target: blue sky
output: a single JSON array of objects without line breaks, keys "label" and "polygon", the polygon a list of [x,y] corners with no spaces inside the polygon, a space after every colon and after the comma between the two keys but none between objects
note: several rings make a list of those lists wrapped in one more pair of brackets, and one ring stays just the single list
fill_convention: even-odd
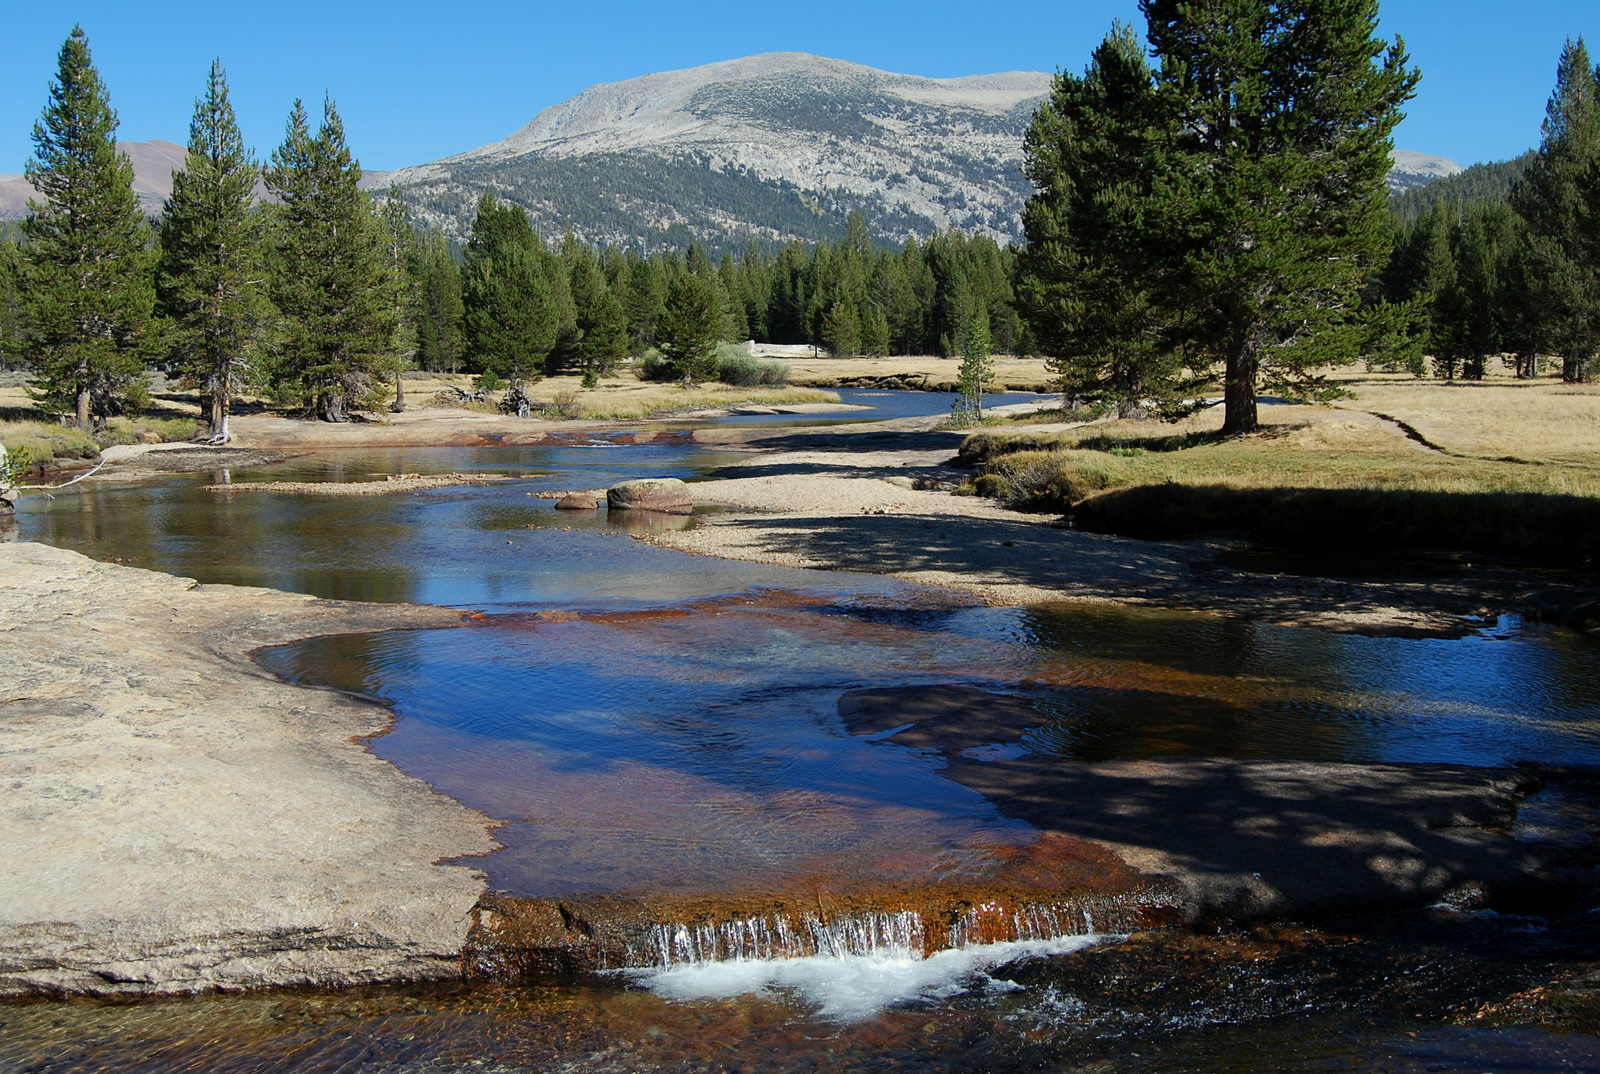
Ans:
[{"label": "blue sky", "polygon": [[[399,0],[380,5],[288,0],[269,5],[177,0],[157,6],[90,0],[5,0],[0,16],[9,33],[0,78],[0,172],[20,171],[31,150],[29,132],[43,105],[59,46],[75,21],[82,22],[122,120],[120,138],[185,141],[190,110],[211,57],[220,56],[227,67],[246,139],[264,156],[281,138],[284,119],[296,95],[317,103],[328,90],[339,104],[354,149],[367,168],[386,169],[423,162],[501,139],[543,109],[593,84],[767,51],[806,51],[906,73],[942,77],[1010,70],[1078,70],[1115,17],[1142,26],[1135,0],[1085,0],[892,3],[809,1],[803,4],[602,2],[422,4]],[[1517,4],[1486,0],[1390,0],[1382,5],[1384,33],[1401,33],[1425,78],[1396,139],[1399,146],[1470,162],[1511,157],[1535,143],[1562,40],[1581,33],[1600,44],[1600,4],[1593,0],[1541,0]]]}]

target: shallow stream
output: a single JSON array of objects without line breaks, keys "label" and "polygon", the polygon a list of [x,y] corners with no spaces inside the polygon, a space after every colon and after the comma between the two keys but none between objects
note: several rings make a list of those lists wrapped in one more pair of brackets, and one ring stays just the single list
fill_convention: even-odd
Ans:
[{"label": "shallow stream", "polygon": [[[558,437],[533,447],[363,450],[321,453],[262,470],[96,485],[23,501],[18,536],[204,581],[256,585],[345,599],[430,602],[489,613],[470,628],[319,639],[263,652],[261,662],[281,676],[385,697],[399,717],[373,751],[500,821],[502,850],[478,862],[493,889],[520,896],[724,891],[825,879],[837,886],[924,882],[978,873],[999,848],[1027,845],[1036,833],[942,774],[940,757],[846,731],[839,702],[861,691],[966,689],[1041,716],[1019,740],[974,748],[1090,760],[1166,755],[1319,760],[1600,764],[1600,644],[1571,632],[1507,619],[1458,640],[1371,638],[1176,613],[1061,605],[1002,610],[894,580],[690,557],[629,539],[631,522],[555,510],[539,491],[598,488],[640,476],[699,478],[747,456],[705,449],[677,430]],[[1439,984],[1420,1023],[1402,1002],[1318,1002],[1318,974],[1337,973],[1339,955],[1284,996],[1284,979],[1238,960],[1241,1007],[1202,996],[1141,1024],[1052,978],[1124,945],[1069,937],[1046,947],[949,952],[940,962],[886,947],[867,959],[703,966],[554,985],[389,989],[113,1005],[74,1003],[0,1008],[0,1068],[23,1070],[474,1070],[1027,1068],[1153,1069],[1600,1069],[1600,1046],[1593,1037],[1447,1028],[1444,1008],[1477,995],[1460,982]],[[219,480],[353,481],[394,473],[505,473],[506,483],[367,498],[207,491]],[[1479,939],[1490,948],[1510,942],[1510,926]]]}]

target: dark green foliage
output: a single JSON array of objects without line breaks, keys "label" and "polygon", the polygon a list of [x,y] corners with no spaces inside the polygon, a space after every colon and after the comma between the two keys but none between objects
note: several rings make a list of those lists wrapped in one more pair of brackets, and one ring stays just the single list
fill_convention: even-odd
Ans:
[{"label": "dark green foliage", "polygon": [[1148,218],[1161,256],[1154,262],[1172,273],[1161,285],[1164,307],[1181,312],[1168,336],[1191,363],[1221,363],[1228,433],[1255,430],[1257,386],[1296,397],[1328,398],[1334,390],[1313,370],[1357,358],[1371,334],[1355,315],[1364,286],[1388,258],[1390,237],[1385,180],[1390,167],[1391,132],[1421,75],[1407,67],[1403,45],[1377,40],[1377,0],[1210,0],[1204,3],[1144,0],[1151,47],[1160,61],[1156,91],[1170,103],[1176,136],[1162,155]]},{"label": "dark green foliage", "polygon": [[[1142,0],[1156,70],[1145,74],[1143,57],[1129,37],[1113,32],[1084,79],[1063,78],[1030,138],[1029,164],[1044,183],[1029,206],[1030,240],[1044,245],[1027,280],[1038,333],[1060,340],[1068,361],[1085,354],[1087,371],[1120,361],[1151,371],[1158,401],[1178,368],[1221,372],[1229,433],[1255,430],[1257,388],[1322,400],[1336,391],[1315,369],[1356,359],[1375,335],[1375,323],[1357,313],[1366,283],[1388,258],[1390,237],[1385,188],[1393,128],[1419,76],[1407,68],[1403,48],[1376,40],[1376,0]],[[1084,378],[1096,386],[1130,376],[1125,371]],[[1080,270],[1088,279],[1088,295],[1071,293]],[[1103,253],[1090,248],[1096,231],[1113,244]]]},{"label": "dark green foliage", "polygon": [[397,186],[391,182],[379,215],[381,226],[381,255],[390,295],[389,299],[396,327],[396,348],[374,367],[375,372],[392,375],[395,387],[395,397],[390,408],[395,414],[406,411],[403,372],[414,363],[417,344],[417,317],[419,296],[410,269],[416,258],[417,236],[410,223],[408,206],[399,198]]},{"label": "dark green foliage", "polygon": [[420,368],[436,372],[458,372],[464,356],[462,287],[459,267],[452,256],[444,235],[436,230],[419,237],[413,247],[410,270],[413,293],[413,318],[416,344],[415,361]]},{"label": "dark green foliage", "polygon": [[270,253],[270,294],[285,322],[285,337],[272,371],[273,388],[283,397],[299,402],[323,420],[344,421],[349,404],[371,402],[382,388],[372,378],[394,355],[397,344],[393,287],[384,256],[384,228],[365,193],[358,188],[361,171],[346,145],[342,123],[331,99],[325,102],[323,122],[315,137],[311,134],[304,105],[297,100],[289,119],[284,143],[273,154],[265,185],[280,199],[272,214]]},{"label": "dark green foliage", "polygon": [[473,368],[515,381],[542,377],[548,359],[557,342],[561,313],[551,285],[551,270],[560,266],[533,230],[525,212],[516,206],[501,204],[487,193],[480,201],[462,268],[463,332],[468,362]]},{"label": "dark green foliage", "polygon": [[597,255],[587,247],[579,247],[571,254],[569,287],[575,311],[576,347],[585,387],[594,387],[602,376],[610,375],[628,355],[630,340],[626,315],[621,301],[612,290]]},{"label": "dark green foliage", "polygon": [[1167,332],[1176,312],[1162,307],[1150,271],[1150,237],[1143,229],[1143,216],[1151,204],[1157,170],[1153,166],[1173,138],[1172,119],[1155,93],[1154,76],[1132,31],[1119,25],[1097,49],[1084,76],[1059,75],[1049,100],[1039,108],[1025,143],[1026,171],[1040,192],[1024,209],[1023,221],[1030,242],[1019,258],[1022,303],[1069,401],[1127,416],[1147,400],[1173,411],[1196,389],[1181,350],[1168,344]]},{"label": "dark green foliage", "polygon": [[790,368],[780,363],[760,361],[753,357],[734,354],[722,354],[718,360],[716,378],[723,383],[739,387],[773,386],[786,384]]},{"label": "dark green foliage", "polygon": [[1527,317],[1531,323],[1522,343],[1562,358],[1564,379],[1570,382],[1585,380],[1593,368],[1600,342],[1600,260],[1586,234],[1596,209],[1600,166],[1600,74],[1592,63],[1583,41],[1568,41],[1559,62],[1556,88],[1548,105],[1541,146],[1512,195],[1512,205],[1527,226],[1522,268],[1526,276]]},{"label": "dark green foliage", "polygon": [[19,367],[22,359],[23,317],[22,302],[21,269],[22,262],[19,248],[14,240],[0,239],[0,369],[8,370]]},{"label": "dark green foliage", "polygon": [[219,61],[212,62],[204,97],[196,101],[184,170],[173,174],[173,190],[161,220],[157,286],[161,312],[168,318],[171,367],[204,392],[212,438],[225,441],[231,397],[241,390],[260,350],[272,311],[266,297],[259,217],[251,205],[259,170],[244,146],[230,101],[226,77]]},{"label": "dark green foliage", "polygon": [[83,30],[75,27],[59,54],[57,77],[50,86],[50,100],[33,131],[35,154],[25,172],[42,199],[30,205],[21,257],[28,360],[35,379],[35,397],[47,412],[71,413],[82,427],[138,404],[144,396],[143,365],[156,340],[151,317],[155,296],[148,229],[132,189],[133,171],[128,159],[116,152],[114,134],[119,122],[94,65]]},{"label": "dark green foliage", "polygon": [[974,313],[970,328],[965,335],[965,345],[957,383],[957,398],[953,404],[957,420],[976,420],[982,418],[982,400],[993,378],[994,371],[991,359],[991,340],[987,312],[980,307]]},{"label": "dark green foliage", "polygon": [[664,308],[656,327],[657,346],[675,377],[687,384],[708,379],[716,374],[716,348],[721,339],[721,315],[714,283],[708,274],[700,275],[686,271],[677,275],[669,287]]},{"label": "dark green foliage", "polygon": [[1449,201],[1465,207],[1481,203],[1503,203],[1508,201],[1512,190],[1535,155],[1534,150],[1512,160],[1472,165],[1459,174],[1436,180],[1424,186],[1415,187],[1390,195],[1390,211],[1403,229],[1412,228],[1429,208],[1440,202]]}]

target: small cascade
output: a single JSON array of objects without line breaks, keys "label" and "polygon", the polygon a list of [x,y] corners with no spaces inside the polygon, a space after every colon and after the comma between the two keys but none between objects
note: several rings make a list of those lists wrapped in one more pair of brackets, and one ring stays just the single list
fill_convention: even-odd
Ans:
[{"label": "small cascade", "polygon": [[659,967],[729,961],[811,957],[819,955],[835,957],[890,954],[920,957],[927,948],[922,916],[914,911],[904,911],[848,913],[825,918],[817,913],[802,914],[797,922],[788,915],[768,915],[715,922],[656,924],[650,929],[644,946]]},{"label": "small cascade", "polygon": [[[1077,935],[1090,935],[1096,932],[1094,907],[1084,902],[1009,905],[990,901],[969,908],[950,926],[947,947],[959,949],[978,944],[1020,941],[1042,941]],[[1102,921],[1123,916],[1102,914]]]},{"label": "small cascade", "polygon": [[962,952],[1053,944],[1174,924],[1184,916],[1178,891],[1152,886],[1111,894],[1003,891],[934,886],[929,889],[820,897],[815,893],[750,897],[741,908],[732,897],[635,899],[616,897],[563,900],[526,900],[488,895],[480,902],[462,957],[462,973],[469,978],[512,979],[575,973],[671,971],[802,960],[914,963]]}]

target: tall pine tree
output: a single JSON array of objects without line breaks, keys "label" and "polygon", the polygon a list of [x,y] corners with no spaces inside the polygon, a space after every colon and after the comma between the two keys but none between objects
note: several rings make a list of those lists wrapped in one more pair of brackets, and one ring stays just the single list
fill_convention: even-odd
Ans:
[{"label": "tall pine tree", "polygon": [[397,328],[391,287],[382,248],[382,226],[366,194],[358,186],[362,171],[346,144],[343,124],[332,101],[327,99],[321,127],[313,137],[303,103],[297,100],[289,118],[284,143],[274,152],[266,176],[267,187],[281,202],[274,209],[270,255],[271,295],[286,324],[286,337],[272,375],[277,392],[304,404],[309,413],[328,421],[346,422],[350,405],[371,403],[376,394],[372,374],[395,353]]},{"label": "tall pine tree", "polygon": [[117,151],[113,137],[119,121],[94,65],[84,31],[76,26],[59,53],[57,77],[50,86],[50,100],[33,130],[34,156],[26,165],[26,176],[43,200],[29,202],[30,215],[24,223],[22,294],[27,327],[29,364],[35,377],[34,397],[47,411],[72,414],[85,429],[141,400],[145,394],[142,370],[156,339],[151,318],[155,297],[148,230],[132,187],[133,170],[128,158]]},{"label": "tall pine tree", "polygon": [[550,267],[560,268],[534,231],[525,211],[514,205],[502,205],[489,193],[481,197],[462,265],[462,299],[464,310],[464,336],[469,359],[479,370],[515,381],[540,378],[559,337],[561,312],[549,278]]},{"label": "tall pine tree", "polygon": [[1158,162],[1176,133],[1154,87],[1153,74],[1133,31],[1119,24],[1096,50],[1083,77],[1059,75],[1048,101],[1039,107],[1025,141],[1026,172],[1041,194],[1028,202],[1022,217],[1029,242],[1019,261],[1020,297],[1068,401],[1096,409],[1113,408],[1123,417],[1148,400],[1171,411],[1196,392],[1181,352],[1168,343],[1176,312],[1161,305],[1150,272],[1148,240],[1140,214],[1147,213]]},{"label": "tall pine tree", "polygon": [[1526,224],[1525,270],[1531,347],[1562,357],[1564,379],[1572,383],[1586,379],[1600,349],[1600,264],[1593,256],[1600,248],[1585,241],[1585,232],[1600,209],[1593,196],[1600,193],[1600,99],[1600,77],[1581,38],[1566,43],[1558,65],[1557,85],[1548,104],[1540,149],[1512,193],[1512,204]]},{"label": "tall pine tree", "polygon": [[409,208],[402,199],[397,185],[391,181],[380,214],[382,225],[382,255],[390,289],[392,309],[397,329],[397,345],[386,362],[380,363],[382,371],[393,374],[396,395],[390,406],[391,413],[403,413],[406,408],[403,373],[410,366],[416,351],[416,311],[417,297],[409,269],[415,258],[416,235],[410,221]]},{"label": "tall pine tree", "polygon": [[231,398],[240,391],[264,343],[263,335],[271,316],[260,246],[260,216],[251,208],[259,169],[242,142],[221,61],[212,61],[204,96],[196,101],[184,169],[173,174],[173,188],[161,222],[157,283],[160,309],[170,321],[170,355],[177,371],[203,390],[211,437],[216,442],[226,442]]},{"label": "tall pine tree", "polygon": [[444,233],[435,230],[426,232],[414,247],[411,271],[415,296],[416,362],[421,368],[432,371],[457,372],[463,356],[462,319],[464,314],[460,270],[450,252]]},{"label": "tall pine tree", "polygon": [[[1337,393],[1317,368],[1357,358],[1379,327],[1359,314],[1362,290],[1390,252],[1386,185],[1393,128],[1420,75],[1407,68],[1402,44],[1377,40],[1377,0],[1141,0],[1155,59],[1152,127],[1171,136],[1139,139],[1137,113],[1104,112],[1106,150],[1132,149],[1141,181],[1110,192],[1128,201],[1116,209],[1126,228],[1116,241],[1133,247],[1122,271],[1107,281],[1113,292],[1140,298],[1161,326],[1154,354],[1202,369],[1220,368],[1225,400],[1224,430],[1244,434],[1257,428],[1256,393],[1261,387],[1321,400]],[[1139,315],[1109,329],[1104,349],[1149,345],[1150,319]],[[1060,185],[1038,191],[1033,217],[1072,215],[1058,205],[1068,190]],[[1128,60],[1103,51],[1101,62]]]}]

